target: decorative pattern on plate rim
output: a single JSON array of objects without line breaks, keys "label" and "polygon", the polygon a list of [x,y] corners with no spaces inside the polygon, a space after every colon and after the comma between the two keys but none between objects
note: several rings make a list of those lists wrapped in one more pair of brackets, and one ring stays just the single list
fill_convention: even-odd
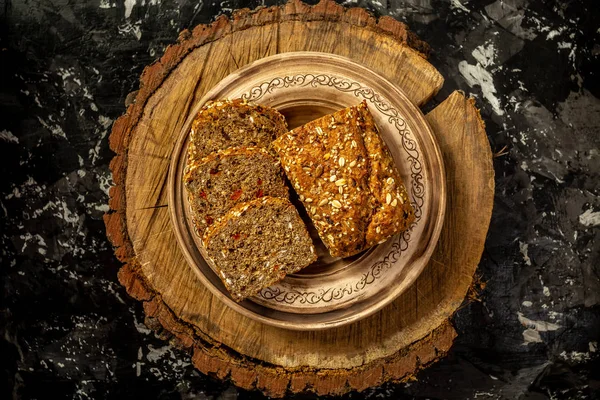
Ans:
[{"label": "decorative pattern on plate rim", "polygon": [[257,101],[267,94],[282,88],[310,86],[329,86],[343,92],[352,93],[357,97],[361,97],[374,105],[380,113],[388,117],[388,122],[395,127],[402,139],[402,147],[410,164],[412,184],[410,190],[412,203],[415,210],[415,220],[409,229],[401,234],[393,243],[389,253],[381,260],[373,264],[358,282],[340,287],[332,287],[315,291],[282,290],[280,287],[274,286],[263,289],[258,295],[264,299],[291,304],[297,302],[304,304],[316,304],[320,302],[330,302],[360,291],[383,276],[399,258],[400,254],[408,248],[411,232],[421,219],[425,193],[422,165],[416,143],[409,128],[399,112],[382,97],[372,89],[355,82],[339,77],[323,74],[299,74],[282,77],[278,77],[254,87],[240,97],[247,101]]}]

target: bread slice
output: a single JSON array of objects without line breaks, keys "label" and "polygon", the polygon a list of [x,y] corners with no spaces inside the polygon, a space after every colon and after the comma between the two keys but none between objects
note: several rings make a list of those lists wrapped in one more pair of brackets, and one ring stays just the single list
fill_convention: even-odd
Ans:
[{"label": "bread slice", "polygon": [[219,275],[225,286],[235,300],[239,301],[257,294],[263,289],[283,279],[286,274],[294,273],[314,262],[317,258],[314,246],[305,226],[294,206],[287,199],[271,197],[262,197],[236,206],[207,230],[203,242],[209,256],[218,270]]},{"label": "bread slice", "polygon": [[353,255],[384,241],[388,238],[407,229],[414,220],[414,212],[404,185],[387,146],[378,133],[374,120],[364,100],[362,103],[321,118],[293,130],[274,141],[273,146],[280,156],[285,172],[314,223],[320,237],[333,256],[345,257]]},{"label": "bread slice", "polygon": [[206,228],[230,209],[237,204],[265,196],[288,198],[288,191],[280,165],[279,161],[262,148],[256,147],[236,147],[214,153],[200,160],[193,161],[188,165],[184,178],[184,184],[187,190],[195,224],[200,234],[204,234]]},{"label": "bread slice", "polygon": [[211,153],[231,147],[248,146],[256,146],[270,148],[271,142],[280,135],[287,132],[287,124],[283,115],[271,108],[248,103],[240,99],[233,100],[211,101],[203,106],[192,123],[188,151],[190,160],[202,159]]}]

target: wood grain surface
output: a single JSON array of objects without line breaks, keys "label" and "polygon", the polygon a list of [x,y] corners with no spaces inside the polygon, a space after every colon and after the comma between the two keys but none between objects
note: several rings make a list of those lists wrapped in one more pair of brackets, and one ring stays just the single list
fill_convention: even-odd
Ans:
[{"label": "wood grain surface", "polygon": [[338,394],[381,384],[386,381],[404,379],[437,359],[449,349],[456,334],[448,320],[464,299],[481,255],[491,213],[494,192],[492,158],[484,127],[473,101],[456,92],[426,116],[442,149],[446,170],[448,205],[444,227],[433,257],[415,284],[394,302],[373,316],[349,326],[317,332],[298,332],[267,326],[242,316],[221,303],[203,286],[186,263],[176,243],[169,217],[166,186],[169,162],[176,138],[192,107],[208,90],[230,73],[248,63],[269,55],[291,51],[320,51],[346,56],[374,70],[399,86],[415,104],[422,105],[438,91],[443,82],[442,76],[426,60],[427,46],[409,33],[404,25],[386,17],[376,20],[361,9],[345,9],[328,0],[313,6],[293,1],[281,7],[265,8],[252,12],[242,9],[230,19],[222,17],[210,25],[201,25],[180,35],[179,43],[168,48],[160,60],[145,69],[134,101],[113,127],[110,142],[116,155],[111,164],[115,186],[111,188],[110,212],[105,215],[107,234],[115,246],[117,257],[125,263],[118,276],[130,295],[144,302],[148,323],[193,352],[193,363],[203,372],[230,379],[240,387],[260,390],[273,397],[308,390],[321,394]]}]

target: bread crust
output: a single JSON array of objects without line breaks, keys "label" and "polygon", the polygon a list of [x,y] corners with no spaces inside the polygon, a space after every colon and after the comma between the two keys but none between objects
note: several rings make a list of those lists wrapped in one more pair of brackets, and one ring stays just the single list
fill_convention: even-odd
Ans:
[{"label": "bread crust", "polygon": [[200,110],[193,121],[190,130],[190,140],[188,148],[188,155],[191,161],[201,159],[216,151],[223,150],[230,147],[251,146],[257,146],[271,149],[271,142],[276,138],[287,131],[287,123],[283,115],[271,108],[247,102],[241,99],[209,101]]},{"label": "bread crust", "polygon": [[334,257],[348,257],[383,242],[392,236],[409,228],[414,219],[414,212],[404,185],[387,146],[379,134],[373,118],[365,101],[359,104],[310,122],[283,135],[273,142],[273,147],[278,153],[287,176],[300,198],[314,224],[321,239]]}]

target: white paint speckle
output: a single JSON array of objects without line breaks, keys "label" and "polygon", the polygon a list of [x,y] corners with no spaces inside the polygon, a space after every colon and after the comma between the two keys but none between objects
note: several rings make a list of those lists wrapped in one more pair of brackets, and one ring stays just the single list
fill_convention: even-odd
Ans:
[{"label": "white paint speckle", "polygon": [[475,65],[471,65],[466,61],[461,61],[458,65],[459,71],[466,81],[469,86],[472,87],[476,85],[480,86],[484,97],[491,105],[494,111],[498,115],[504,115],[504,112],[501,107],[499,99],[496,96],[496,88],[495,88],[492,76],[484,67],[479,64]]},{"label": "white paint speckle", "polygon": [[99,204],[101,205],[96,205],[93,207],[97,210],[105,213],[108,212],[110,208],[109,208],[108,204]]},{"label": "white paint speckle", "polygon": [[142,36],[141,27],[140,29],[141,24],[141,20],[134,23],[128,21],[122,25],[118,27],[118,30],[119,34],[124,35],[131,34],[137,38],[138,42],[141,38]]},{"label": "white paint speckle", "polygon": [[474,49],[472,53],[473,56],[478,62],[481,66],[486,67],[494,65],[495,49],[493,43],[489,43],[486,45],[481,45]]},{"label": "white paint speckle", "polygon": [[131,14],[133,8],[136,3],[136,0],[126,0],[124,1],[125,13],[125,18],[129,18]]},{"label": "white paint speckle", "polygon": [[[550,40],[559,35],[566,29],[563,25],[563,27],[559,27],[558,29],[552,30],[549,31],[546,38],[548,40]],[[548,29],[550,29],[549,27]]]},{"label": "white paint speckle", "polygon": [[0,131],[0,139],[1,139],[8,142],[17,143],[18,145],[19,141],[18,138],[13,134],[9,131],[5,130],[1,130],[3,131]]},{"label": "white paint speckle", "polygon": [[544,321],[537,320],[533,320],[526,317],[520,312],[517,313],[519,322],[526,328],[523,332],[524,344],[522,345],[526,345],[530,343],[535,343],[542,342],[540,332],[544,332],[553,331],[560,329],[562,327],[558,324]]},{"label": "white paint speckle", "polygon": [[116,3],[112,3],[108,0],[100,0],[100,3],[99,8],[105,9],[114,8],[116,7]]},{"label": "white paint speckle", "polygon": [[520,90],[528,92],[528,89],[525,87],[523,82],[519,80],[516,82],[519,84],[519,88]]},{"label": "white paint speckle", "polygon": [[530,307],[534,304],[530,301],[526,301],[528,300],[524,301],[523,300],[522,305],[525,307]]},{"label": "white paint speckle", "polygon": [[493,398],[497,397],[494,393],[490,392],[482,391],[475,391],[474,394],[474,399],[477,399],[483,396],[487,397],[488,398]]},{"label": "white paint speckle", "polygon": [[524,326],[528,328],[534,329],[539,332],[554,331],[560,329],[561,326],[557,324],[544,321],[537,320],[533,320],[526,317],[520,312],[518,312],[518,319],[520,323]]},{"label": "white paint speckle", "polygon": [[539,332],[533,329],[529,328],[528,328],[523,331],[523,337],[524,341],[523,345],[526,345],[530,343],[537,343],[542,342],[541,336],[540,336]]},{"label": "white paint speckle", "polygon": [[98,117],[98,121],[103,128],[106,129],[110,127],[112,125],[113,121],[112,119],[103,115],[101,115]]},{"label": "white paint speckle", "polygon": [[99,172],[95,175],[98,180],[100,189],[101,189],[108,197],[110,188],[113,184],[112,175],[108,172],[106,172],[102,171],[104,172]]},{"label": "white paint speckle", "polygon": [[589,349],[589,351],[593,353],[597,351],[597,346],[598,346],[597,342],[593,341],[595,342],[590,342],[588,343]]},{"label": "white paint speckle", "polygon": [[572,43],[563,41],[564,42],[558,42],[557,45],[558,49],[570,49],[574,46],[573,45]]},{"label": "white paint speckle", "polygon": [[547,286],[543,286],[543,292],[544,296],[548,297],[550,296],[550,292],[548,287]]},{"label": "white paint speckle", "polygon": [[520,251],[522,255],[526,265],[530,266],[532,265],[530,257],[528,255],[528,244],[523,242],[519,241],[519,245]]},{"label": "white paint speckle", "polygon": [[37,118],[40,123],[53,134],[53,135],[62,137],[66,139],[68,138],[62,128],[58,125],[53,125],[49,123],[48,123],[38,116]]},{"label": "white paint speckle", "polygon": [[63,81],[63,85],[65,85],[68,78],[74,75],[74,69],[72,68],[67,69],[61,68],[59,68],[57,72],[57,73],[61,78]]},{"label": "white paint speckle", "polygon": [[589,209],[582,213],[579,217],[579,223],[587,227],[594,227],[600,225],[600,211],[595,212],[590,209]]},{"label": "white paint speckle", "polygon": [[558,356],[564,360],[569,361],[573,363],[579,363],[589,361],[591,357],[589,353],[585,353],[576,351],[566,352],[568,351],[564,351]]},{"label": "white paint speckle", "polygon": [[62,219],[66,222],[72,225],[77,225],[80,221],[80,216],[76,212],[72,212],[68,207],[67,203],[63,199],[62,201],[58,201],[54,204],[57,208],[56,212],[52,214],[58,218]]},{"label": "white paint speckle", "polygon": [[552,320],[556,320],[558,317],[559,319],[563,317],[563,313],[553,311],[549,311],[548,314],[549,318]]},{"label": "white paint speckle", "polygon": [[[136,376],[138,376],[138,378],[141,374],[141,367],[144,363],[139,361],[134,364],[136,369]],[[138,360],[142,360],[143,354],[142,348],[140,346],[138,349]]]},{"label": "white paint speckle", "polygon": [[118,301],[122,304],[126,304],[125,302],[117,291],[114,290],[113,285],[115,285],[115,283],[110,281],[106,281],[106,286],[105,286],[108,291],[113,294]]},{"label": "white paint speckle", "polygon": [[149,351],[146,357],[149,361],[155,363],[165,356],[166,353],[171,351],[171,347],[168,345],[162,346],[164,347],[155,348],[151,345],[148,345],[148,349]]},{"label": "white paint speckle", "polygon": [[112,125],[113,121],[112,119],[102,115],[101,114],[98,118],[98,123],[102,126],[103,130],[96,129],[96,133],[98,134],[98,132],[100,136],[94,148],[90,149],[89,153],[91,160],[92,165],[95,165],[100,153],[102,142],[108,133],[108,128]]},{"label": "white paint speckle", "polygon": [[146,327],[143,323],[138,322],[137,318],[136,317],[134,313],[133,318],[134,325],[137,331],[145,335],[148,335],[152,333],[152,331]]},{"label": "white paint speckle", "polygon": [[[566,278],[565,280],[565,284],[572,286],[574,285],[575,281],[573,278]],[[575,237],[576,239],[576,234]]]},{"label": "white paint speckle", "polygon": [[461,10],[467,13],[471,11],[463,5],[460,1],[461,0],[451,0],[450,4],[451,8],[452,9],[456,9]]},{"label": "white paint speckle", "polygon": [[28,243],[35,239],[35,240],[39,246],[42,246],[47,247],[47,244],[46,244],[44,239],[38,234],[32,235],[31,233],[27,232],[24,234],[19,236],[24,242],[21,252],[23,252],[27,246]]},{"label": "white paint speckle", "polygon": [[[83,87],[83,94],[84,98],[88,98],[86,99],[92,100],[94,99],[90,92],[89,91],[88,87]],[[100,76],[97,82],[101,82],[102,78],[102,76]],[[91,108],[94,109],[92,108],[96,107],[94,103],[92,103]]]}]

